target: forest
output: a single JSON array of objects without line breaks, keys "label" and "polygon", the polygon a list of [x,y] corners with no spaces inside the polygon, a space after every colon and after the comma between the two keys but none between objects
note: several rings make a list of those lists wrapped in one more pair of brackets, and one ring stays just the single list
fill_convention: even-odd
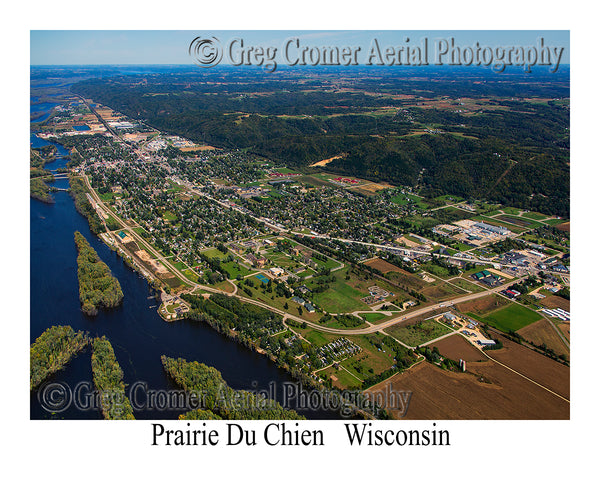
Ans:
[{"label": "forest", "polygon": [[80,232],[76,231],[74,235],[78,251],[77,263],[78,267],[79,294],[83,312],[88,315],[92,316],[97,314],[99,307],[109,308],[118,306],[121,302],[123,298],[123,293],[119,281],[112,274],[107,264],[101,261],[97,253],[90,245]]},{"label": "forest", "polygon": [[71,359],[75,355],[85,347],[89,342],[87,335],[82,331],[75,332],[71,326],[52,326],[41,334],[30,347],[30,389],[33,389],[40,385],[43,380],[53,373],[63,368]]},{"label": "forest", "polygon": [[[285,409],[276,401],[242,390],[235,390],[228,386],[217,369],[195,361],[189,362],[181,358],[175,359],[162,355],[161,359],[164,369],[173,380],[188,393],[195,393],[203,403],[203,410],[209,410],[214,415],[223,419],[236,420],[249,420],[253,419],[264,420],[300,420],[305,418],[293,410]],[[211,419],[216,418],[206,412],[194,411],[184,416],[185,419]]]},{"label": "forest", "polygon": [[[146,75],[143,82],[135,75],[85,81],[73,86],[74,91],[107,105],[165,132],[184,136],[194,141],[227,148],[240,148],[286,165],[304,168],[316,161],[346,154],[326,166],[326,171],[400,185],[419,186],[422,194],[432,198],[447,193],[469,198],[480,198],[550,214],[569,217],[569,106],[569,79],[563,75],[550,78],[539,75],[505,77],[476,74],[467,79],[465,72],[430,71],[431,80],[396,76],[379,71],[376,76],[366,73],[351,82],[351,91],[343,90],[341,81],[324,70],[321,76],[286,73],[276,77],[251,76],[234,69],[219,73],[218,83],[208,74],[177,73]],[[460,109],[464,97],[487,100],[474,114]],[[422,100],[446,98],[458,106],[454,110],[422,105]],[[442,133],[413,134],[433,127]]]},{"label": "forest", "polygon": [[110,342],[104,337],[94,339],[91,363],[94,384],[100,395],[103,417],[108,420],[134,419],[133,410],[129,400],[125,393],[125,386],[123,382],[123,372],[117,361],[113,348]]}]

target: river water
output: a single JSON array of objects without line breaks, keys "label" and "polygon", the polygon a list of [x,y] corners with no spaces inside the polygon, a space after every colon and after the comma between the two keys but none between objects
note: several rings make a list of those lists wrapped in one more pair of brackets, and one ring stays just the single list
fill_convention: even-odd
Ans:
[{"label": "river water", "polygon": [[[134,388],[139,393],[134,408],[134,415],[140,419],[176,419],[186,408],[155,408],[151,403],[153,396],[147,391],[165,391],[177,388],[164,372],[160,359],[161,355],[195,360],[217,368],[231,388],[274,392],[273,398],[282,402],[284,383],[293,382],[292,377],[265,357],[233,342],[204,324],[188,320],[166,323],[157,313],[158,304],[146,280],[130,267],[114,252],[90,231],[87,220],[76,211],[73,200],[66,191],[54,192],[55,204],[47,204],[31,199],[30,204],[30,342],[34,341],[44,330],[53,325],[70,325],[75,329],[89,332],[91,336],[105,336],[111,341],[118,361],[123,370],[128,396]],[[87,317],[80,311],[74,231],[80,231],[95,249],[120,282],[124,295],[123,305],[109,311],[100,311],[96,317]],[[72,391],[87,392],[92,381],[90,348],[86,348],[64,368],[47,380],[52,383],[60,383]],[[57,413],[48,411],[46,400],[40,401],[43,389],[31,392],[30,413],[32,419],[62,418],[67,419],[90,419],[103,418],[98,408],[86,408],[86,400],[64,402],[69,407]],[[331,419],[340,417],[331,410],[299,410],[306,418]],[[68,158],[59,158],[46,166],[52,170],[64,167]],[[53,185],[60,188],[68,188],[68,180],[58,180]],[[66,155],[66,151],[59,146],[59,155]]]}]

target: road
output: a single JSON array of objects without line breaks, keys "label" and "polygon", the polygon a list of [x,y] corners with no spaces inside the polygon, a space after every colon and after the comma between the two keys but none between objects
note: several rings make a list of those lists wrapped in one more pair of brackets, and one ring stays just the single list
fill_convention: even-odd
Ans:
[{"label": "road", "polygon": [[383,330],[397,324],[427,313],[441,313],[447,311],[449,305],[466,302],[497,293],[522,280],[523,279],[519,278],[511,281],[493,289],[488,290],[445,301],[443,304],[446,307],[440,307],[438,303],[418,309],[402,314],[391,319],[376,325],[372,325],[366,328],[352,329],[336,329],[309,322],[312,328],[325,332],[330,333],[346,335],[356,335],[372,333]]}]

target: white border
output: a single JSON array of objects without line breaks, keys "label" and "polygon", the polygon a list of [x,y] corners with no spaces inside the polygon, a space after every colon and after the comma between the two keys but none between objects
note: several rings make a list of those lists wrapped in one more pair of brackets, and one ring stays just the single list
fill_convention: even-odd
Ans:
[{"label": "white border", "polygon": [[[422,3],[338,2],[327,4],[321,1],[220,3],[139,2],[108,1],[89,3],[80,0],[76,2],[22,2],[5,11],[5,29],[2,33],[4,52],[3,85],[6,108],[2,111],[3,156],[5,172],[3,250],[10,274],[3,281],[5,329],[3,367],[4,459],[17,475],[36,473],[46,478],[113,477],[165,478],[187,474],[193,476],[216,475],[231,478],[238,473],[245,478],[295,478],[356,475],[362,476],[385,473],[395,476],[415,475],[466,478],[503,476],[566,478],[590,465],[596,453],[596,371],[595,338],[599,338],[594,276],[597,253],[583,254],[597,245],[596,201],[598,172],[597,151],[597,111],[596,22],[592,11],[579,10],[559,1],[529,4],[519,1],[505,1],[485,6],[483,2],[431,2]],[[572,334],[572,420],[557,422],[476,422],[472,421],[436,422],[452,431],[452,448],[344,448],[342,425],[311,421],[310,428],[325,428],[327,448],[292,449],[284,448],[209,449],[196,447],[150,448],[151,434],[150,422],[42,422],[29,420],[28,369],[28,297],[29,275],[27,174],[19,165],[26,163],[28,130],[29,29],[108,29],[334,29],[571,29],[572,115],[572,182],[574,330]],[[427,429],[431,422],[414,422]]]}]

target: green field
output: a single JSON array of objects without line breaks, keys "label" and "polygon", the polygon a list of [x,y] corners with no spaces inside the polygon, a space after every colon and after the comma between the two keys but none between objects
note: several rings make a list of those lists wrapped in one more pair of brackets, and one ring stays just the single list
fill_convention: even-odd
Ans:
[{"label": "green field", "polygon": [[170,211],[166,211],[165,213],[164,211],[163,218],[166,220],[170,222],[174,222],[177,221],[178,217],[172,212]]},{"label": "green field", "polygon": [[324,292],[315,294],[313,298],[316,303],[324,310],[331,313],[340,313],[351,312],[357,310],[364,310],[369,307],[359,299],[367,295],[359,291],[344,283],[342,279],[330,284],[330,288]]},{"label": "green field", "polygon": [[410,203],[414,203],[418,207],[422,209],[427,209],[432,205],[428,201],[418,196],[408,193],[404,194],[400,194],[391,198],[391,201],[399,205],[406,205]]},{"label": "green field", "polygon": [[384,314],[382,313],[375,312],[373,313],[369,313],[361,314],[361,317],[365,319],[365,321],[373,323],[383,319],[390,319],[393,317]]},{"label": "green field", "polygon": [[438,322],[434,319],[429,319],[412,325],[404,326],[394,326],[385,330],[385,332],[404,343],[415,347],[451,332],[452,329]]},{"label": "green field", "polygon": [[[369,307],[363,302],[360,299],[368,295],[367,289],[359,290],[351,286],[352,283],[356,285],[361,284],[353,274],[350,281],[345,281],[345,275],[350,270],[346,267],[333,273],[335,275],[336,281],[329,283],[329,288],[323,292],[313,294],[313,299],[324,311],[332,313],[345,313],[357,310],[365,310]],[[316,284],[315,279],[309,279],[306,285],[313,290]],[[376,284],[376,281],[371,281],[370,285]]]},{"label": "green field", "polygon": [[518,215],[521,211],[520,209],[513,207],[508,207],[504,206],[500,209],[506,214],[511,215]]},{"label": "green field", "polygon": [[318,267],[323,267],[329,269],[333,269],[338,267],[342,264],[328,257],[326,257],[326,261],[323,261],[319,259],[312,257],[312,260],[320,266]]},{"label": "green field", "polygon": [[470,291],[473,293],[481,292],[485,290],[482,286],[475,283],[462,278],[450,279],[450,283],[454,285]]},{"label": "green field", "polygon": [[482,320],[492,326],[507,333],[509,330],[516,331],[542,318],[539,314],[521,305],[511,302],[511,304],[506,307],[496,310],[484,316]]},{"label": "green field", "polygon": [[550,219],[543,222],[543,223],[547,225],[554,226],[567,222],[569,220],[561,219]]},{"label": "green field", "polygon": [[229,275],[231,279],[235,279],[238,275],[246,276],[254,273],[254,270],[251,270],[245,267],[243,264],[234,262],[223,262],[220,265]]},{"label": "green field", "polygon": [[528,212],[522,214],[523,217],[534,220],[542,220],[547,218],[549,216],[547,215],[535,212]]},{"label": "green field", "polygon": [[217,257],[222,259],[225,258],[225,254],[224,254],[216,248],[212,248],[207,250],[201,251],[202,254],[209,258],[213,258]]}]

